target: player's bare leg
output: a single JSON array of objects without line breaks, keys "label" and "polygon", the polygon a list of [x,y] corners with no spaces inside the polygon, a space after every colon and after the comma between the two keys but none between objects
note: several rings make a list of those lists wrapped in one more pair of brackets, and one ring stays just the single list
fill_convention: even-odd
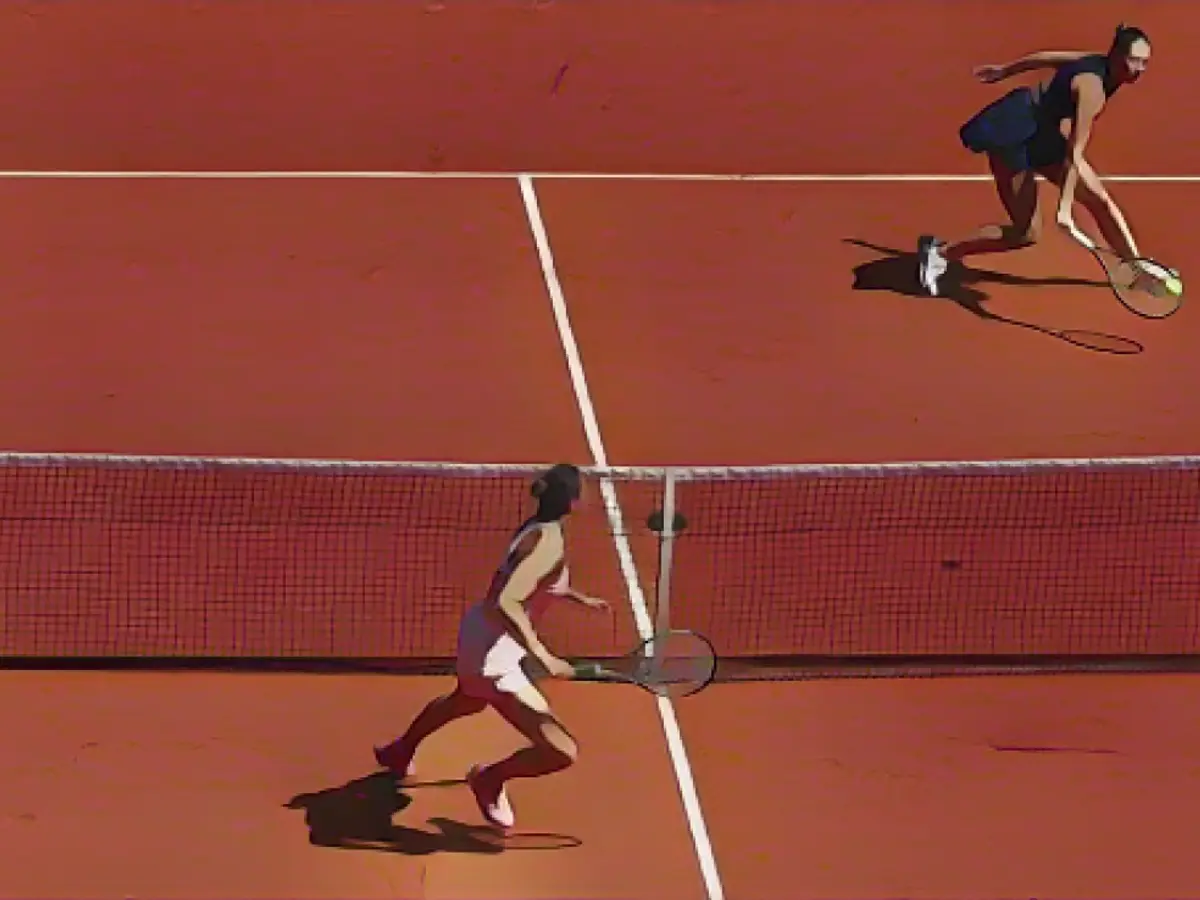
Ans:
[{"label": "player's bare leg", "polygon": [[574,739],[553,714],[542,694],[530,684],[516,694],[500,695],[491,701],[496,711],[528,739],[531,745],[490,766],[473,766],[467,777],[482,814],[492,824],[502,828],[512,828],[515,823],[515,817],[505,789],[506,782],[513,779],[542,777],[568,768],[577,760],[578,748]]},{"label": "player's bare leg", "polygon": [[457,687],[452,692],[432,700],[415,718],[403,735],[384,747],[376,747],[374,753],[377,762],[400,777],[412,777],[415,773],[413,761],[417,748],[426,738],[455,720],[481,712],[488,706],[485,700],[465,694]]},{"label": "player's bare leg", "polygon": [[1009,223],[984,226],[968,237],[954,242],[946,242],[932,236],[922,236],[918,244],[919,276],[923,288],[932,295],[937,295],[939,278],[946,272],[949,263],[974,255],[1012,251],[1033,245],[1040,240],[1042,230],[1037,181],[1034,171],[1014,172],[995,156],[989,156],[989,163],[997,192],[1005,209],[1011,218]]}]

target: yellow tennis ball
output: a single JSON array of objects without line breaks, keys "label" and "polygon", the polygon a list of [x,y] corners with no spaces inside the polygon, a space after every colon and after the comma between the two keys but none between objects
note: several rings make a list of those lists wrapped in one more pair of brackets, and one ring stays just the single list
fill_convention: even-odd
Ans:
[{"label": "yellow tennis ball", "polygon": [[1164,285],[1167,291],[1172,295],[1176,297],[1181,296],[1183,292],[1183,284],[1181,279],[1176,276],[1166,278]]}]

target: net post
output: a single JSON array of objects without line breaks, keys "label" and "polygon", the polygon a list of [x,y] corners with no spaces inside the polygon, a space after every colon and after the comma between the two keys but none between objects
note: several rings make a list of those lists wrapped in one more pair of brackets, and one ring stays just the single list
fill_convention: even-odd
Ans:
[{"label": "net post", "polygon": [[668,466],[664,471],[662,510],[662,529],[659,536],[658,573],[656,588],[655,633],[666,632],[670,627],[670,594],[673,563],[673,553],[675,537],[677,470]]}]

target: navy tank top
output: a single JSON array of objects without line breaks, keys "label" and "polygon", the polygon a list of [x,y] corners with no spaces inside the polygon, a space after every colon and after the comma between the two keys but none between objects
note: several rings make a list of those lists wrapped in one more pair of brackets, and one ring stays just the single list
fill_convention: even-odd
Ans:
[{"label": "navy tank top", "polygon": [[1033,88],[1033,96],[1039,117],[1043,122],[1056,124],[1064,119],[1074,120],[1077,104],[1072,93],[1071,84],[1076,75],[1087,73],[1099,76],[1102,81],[1106,98],[1111,97],[1120,87],[1111,77],[1107,55],[1093,54],[1060,66],[1050,80]]}]

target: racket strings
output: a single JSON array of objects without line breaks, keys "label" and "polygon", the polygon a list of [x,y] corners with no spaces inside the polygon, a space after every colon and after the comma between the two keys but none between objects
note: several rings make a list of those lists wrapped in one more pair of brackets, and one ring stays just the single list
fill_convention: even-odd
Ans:
[{"label": "racket strings", "polygon": [[638,674],[641,679],[648,682],[667,684],[688,682],[703,678],[708,666],[705,658],[691,657],[673,657],[668,659],[652,658],[645,660],[639,668]]},{"label": "racket strings", "polygon": [[711,681],[715,673],[715,655],[711,646],[705,639],[689,632],[674,632],[651,639],[643,648],[641,657],[636,668],[636,677],[639,682],[659,693],[669,696],[683,696],[701,689]]},{"label": "racket strings", "polygon": [[1176,311],[1181,303],[1181,297],[1170,289],[1170,282],[1178,278],[1178,273],[1160,264],[1146,260],[1118,260],[1107,266],[1112,285],[1120,300],[1135,313],[1152,318],[1162,318]]},{"label": "racket strings", "polygon": [[1115,279],[1122,289],[1146,293],[1157,296],[1169,295],[1168,282],[1177,276],[1169,270],[1155,264],[1122,261],[1117,268]]}]

